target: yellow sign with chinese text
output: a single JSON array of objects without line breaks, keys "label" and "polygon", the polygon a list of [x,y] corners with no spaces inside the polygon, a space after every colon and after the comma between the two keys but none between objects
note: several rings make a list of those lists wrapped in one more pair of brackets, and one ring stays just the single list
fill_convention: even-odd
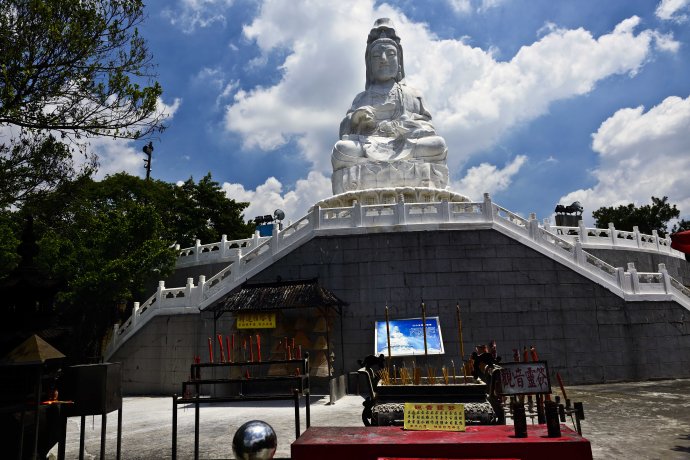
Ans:
[{"label": "yellow sign with chinese text", "polygon": [[237,316],[237,329],[253,329],[276,328],[276,313],[249,313],[247,314],[241,314]]},{"label": "yellow sign with chinese text", "polygon": [[404,412],[404,429],[409,430],[436,431],[465,431],[465,416],[463,404],[436,403],[405,403]]}]

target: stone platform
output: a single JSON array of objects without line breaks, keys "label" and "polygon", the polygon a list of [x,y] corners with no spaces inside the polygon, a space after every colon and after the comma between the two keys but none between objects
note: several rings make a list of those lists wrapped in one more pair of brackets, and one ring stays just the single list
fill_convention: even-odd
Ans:
[{"label": "stone platform", "polygon": [[401,160],[399,161],[383,161],[377,162],[373,161],[352,166],[334,171],[332,179],[335,194],[357,190],[384,188],[394,185],[398,187],[427,187],[445,189],[448,185],[449,170],[445,164],[430,163],[417,160]]}]

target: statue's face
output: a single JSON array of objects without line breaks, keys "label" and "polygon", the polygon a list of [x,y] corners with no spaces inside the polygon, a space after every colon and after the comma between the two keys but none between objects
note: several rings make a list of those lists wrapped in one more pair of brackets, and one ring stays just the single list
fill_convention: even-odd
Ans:
[{"label": "statue's face", "polygon": [[398,51],[396,47],[389,43],[380,43],[382,44],[377,44],[371,49],[370,58],[370,64],[371,74],[376,82],[384,82],[393,79],[397,76],[399,70]]}]

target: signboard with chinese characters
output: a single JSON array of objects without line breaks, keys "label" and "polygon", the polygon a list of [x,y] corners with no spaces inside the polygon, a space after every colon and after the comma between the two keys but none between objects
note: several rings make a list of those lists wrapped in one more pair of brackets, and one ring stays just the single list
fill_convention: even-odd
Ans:
[{"label": "signboard with chinese characters", "polygon": [[465,417],[463,404],[433,403],[405,403],[404,412],[404,429],[409,430],[442,431],[465,431]]},{"label": "signboard with chinese characters", "polygon": [[272,328],[276,328],[276,315],[275,311],[270,313],[255,313],[237,314],[237,329],[251,329]]},{"label": "signboard with chinese characters", "polygon": [[542,393],[551,393],[551,388],[547,365],[546,361],[537,361],[533,362],[524,362],[502,363],[500,366],[501,395],[507,395],[535,394]]},{"label": "signboard with chinese characters", "polygon": [[[406,356],[425,355],[424,338],[424,330],[422,318],[410,318],[406,319],[389,320],[389,326],[390,336],[391,356]],[[427,354],[444,354],[444,349],[439,319],[438,317],[426,317],[426,330]],[[383,354],[388,357],[388,346],[386,326],[386,321],[376,321],[375,326],[375,355]]]}]

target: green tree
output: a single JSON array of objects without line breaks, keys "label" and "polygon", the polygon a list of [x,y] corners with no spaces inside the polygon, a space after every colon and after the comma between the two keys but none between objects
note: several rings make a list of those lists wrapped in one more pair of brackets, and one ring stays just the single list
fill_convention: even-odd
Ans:
[{"label": "green tree", "polygon": [[[95,168],[96,158],[86,153],[85,137],[100,136],[134,139],[162,130],[164,114],[156,110],[156,103],[163,90],[154,79],[153,67],[147,45],[137,30],[145,16],[142,0],[100,0],[78,1],[52,0],[1,0],[0,6],[0,167],[0,208],[17,205],[34,193],[56,187],[80,174],[88,174]],[[85,166],[75,171],[71,156],[79,153],[87,155]]]},{"label": "green tree", "polygon": [[105,135],[118,137],[135,138],[161,128],[161,115],[155,115],[157,97],[161,95],[161,86],[153,80],[151,57],[144,39],[139,35],[138,28],[142,21],[144,4],[139,0],[101,0],[79,1],[51,0],[3,0],[0,23],[0,124],[9,124],[31,129],[56,131],[66,135]]},{"label": "green tree", "polygon": [[60,324],[68,325],[73,330],[71,343],[64,349],[73,357],[97,355],[100,351],[101,339],[118,319],[126,318],[117,308],[123,301],[131,307],[131,301],[147,299],[158,280],[163,279],[173,271],[176,258],[172,245],[177,242],[184,245],[192,243],[183,238],[203,237],[211,241],[218,241],[222,233],[231,238],[246,238],[254,228],[244,223],[241,212],[247,205],[227,198],[210,174],[197,183],[191,179],[181,186],[156,180],[147,181],[121,172],[98,182],[86,177],[65,184],[38,199],[30,199],[17,214],[17,220],[30,213],[34,218],[34,228],[38,238],[39,251],[36,260],[40,273],[59,281],[63,288],[55,299],[56,317]]},{"label": "green tree", "polygon": [[673,227],[671,231],[671,233],[675,233],[690,230],[690,220],[682,219],[680,219]]},{"label": "green tree", "polygon": [[193,245],[195,240],[199,239],[203,242],[210,242],[219,241],[222,234],[226,234],[229,239],[238,239],[250,237],[253,232],[254,227],[245,223],[242,213],[248,204],[228,199],[218,182],[212,180],[210,172],[195,184],[192,177],[174,190],[174,203],[170,211],[170,217],[175,233],[176,241],[183,246]]},{"label": "green tree", "polygon": [[615,207],[602,207],[591,213],[595,220],[595,225],[600,228],[606,228],[610,222],[618,229],[632,231],[634,226],[638,226],[640,232],[650,235],[654,229],[663,237],[666,235],[668,222],[672,219],[679,217],[680,213],[675,204],[671,205],[668,201],[668,197],[659,198],[651,196],[652,203],[638,207],[632,203]]},{"label": "green tree", "polygon": [[17,250],[20,242],[18,236],[19,230],[15,224],[10,213],[0,211],[0,279],[6,276],[16,267],[19,261],[19,257]]}]

